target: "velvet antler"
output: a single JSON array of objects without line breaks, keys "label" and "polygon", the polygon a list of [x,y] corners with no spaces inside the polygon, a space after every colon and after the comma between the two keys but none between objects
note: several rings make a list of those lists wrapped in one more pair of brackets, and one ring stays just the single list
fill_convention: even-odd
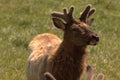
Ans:
[{"label": "velvet antler", "polygon": [[79,19],[80,19],[80,21],[90,24],[93,22],[94,18],[88,19],[95,11],[95,8],[91,8],[91,5],[89,4],[82,13]]},{"label": "velvet antler", "polygon": [[71,7],[70,8],[68,13],[67,9],[63,9],[63,13],[59,12],[54,12],[51,14],[53,18],[54,17],[61,18],[68,24],[69,24],[74,20],[73,15],[74,7],[73,6]]}]

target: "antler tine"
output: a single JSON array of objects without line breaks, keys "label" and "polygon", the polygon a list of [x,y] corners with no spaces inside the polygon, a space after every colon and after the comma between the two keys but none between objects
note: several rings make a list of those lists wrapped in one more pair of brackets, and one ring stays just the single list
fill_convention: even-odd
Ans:
[{"label": "antler tine", "polygon": [[64,19],[63,13],[59,12],[54,12],[50,15],[52,15],[52,17],[58,17]]},{"label": "antler tine", "polygon": [[52,15],[52,17],[56,17],[61,18],[68,23],[72,21],[73,20],[73,16],[71,15],[73,15],[74,7],[72,7],[74,6],[70,7],[69,12],[67,12],[67,9],[63,9],[63,13],[59,12],[54,12],[50,15]]},{"label": "antler tine", "polygon": [[73,16],[74,7],[72,6],[69,11],[69,15],[72,19],[73,18],[72,14]]},{"label": "antler tine", "polygon": [[94,8],[92,8],[88,14],[88,18],[89,17],[97,10]]},{"label": "antler tine", "polygon": [[66,16],[67,14],[67,9],[65,8],[64,7],[63,12]]},{"label": "antler tine", "polygon": [[86,22],[87,17],[91,7],[90,3],[85,9],[81,15],[81,17],[79,19],[84,22]]}]

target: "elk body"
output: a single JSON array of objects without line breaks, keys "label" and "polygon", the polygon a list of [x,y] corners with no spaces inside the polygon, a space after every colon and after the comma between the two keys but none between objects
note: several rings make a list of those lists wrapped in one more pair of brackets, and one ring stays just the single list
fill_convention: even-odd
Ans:
[{"label": "elk body", "polygon": [[95,11],[96,10],[89,5],[88,5],[82,13],[78,20],[75,20],[73,16],[74,7],[71,7],[67,13],[67,9],[63,9],[63,13],[59,12],[56,12],[52,13],[52,19],[55,26],[56,27],[62,30],[63,30],[64,34],[63,39],[62,41],[54,35],[52,34],[45,33],[37,36],[31,41],[29,45],[30,51],[31,52],[27,62],[27,70],[26,68],[27,76],[27,80],[45,80],[44,74],[45,72],[49,72],[54,76],[56,80],[76,80],[80,79],[80,78],[85,66],[85,62],[87,54],[86,49],[88,45],[96,45],[99,40],[99,38],[97,34],[88,27],[90,26],[94,19],[93,18],[89,19],[88,19],[90,15],[92,15]]}]

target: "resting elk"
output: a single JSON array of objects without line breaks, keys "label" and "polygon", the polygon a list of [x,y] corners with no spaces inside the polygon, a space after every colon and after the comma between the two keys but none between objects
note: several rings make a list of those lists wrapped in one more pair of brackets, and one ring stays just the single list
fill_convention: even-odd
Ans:
[{"label": "resting elk", "polygon": [[44,73],[46,72],[50,72],[56,79],[57,80],[76,80],[80,79],[85,66],[85,63],[87,55],[86,49],[88,45],[95,45],[98,43],[99,39],[98,34],[91,30],[89,26],[91,25],[94,19],[93,18],[89,18],[95,11],[95,9],[90,7],[92,6],[90,5],[88,5],[77,20],[75,19],[74,19],[73,15],[74,7],[70,7],[70,8],[67,12],[67,9],[63,9],[63,12],[54,12],[50,15],[52,15],[52,19],[55,26],[56,27],[60,29],[64,32],[63,39],[63,40],[60,39],[56,36],[52,34],[48,33],[40,34],[35,37],[30,43],[29,45],[30,51],[30,55],[27,62],[27,67],[26,71],[27,75],[27,80],[45,80]]},{"label": "resting elk", "polygon": [[[95,80],[92,78],[94,78],[95,73],[96,69],[88,65],[87,67],[86,74],[86,78],[85,76],[86,79],[84,80]],[[45,72],[44,75],[46,79],[47,80],[56,80],[56,79],[51,73],[47,72]],[[97,76],[97,79],[96,80],[104,80],[104,74],[103,73],[99,73]]]}]

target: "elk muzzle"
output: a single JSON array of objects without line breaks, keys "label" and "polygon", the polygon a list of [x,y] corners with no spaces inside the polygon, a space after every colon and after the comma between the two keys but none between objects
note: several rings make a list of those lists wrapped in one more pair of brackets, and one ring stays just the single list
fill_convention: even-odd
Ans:
[{"label": "elk muzzle", "polygon": [[92,35],[92,38],[96,40],[97,41],[99,41],[99,36],[97,35]]},{"label": "elk muzzle", "polygon": [[97,34],[93,34],[92,36],[91,34],[91,40],[89,41],[89,45],[96,45],[99,41],[99,36]]}]

